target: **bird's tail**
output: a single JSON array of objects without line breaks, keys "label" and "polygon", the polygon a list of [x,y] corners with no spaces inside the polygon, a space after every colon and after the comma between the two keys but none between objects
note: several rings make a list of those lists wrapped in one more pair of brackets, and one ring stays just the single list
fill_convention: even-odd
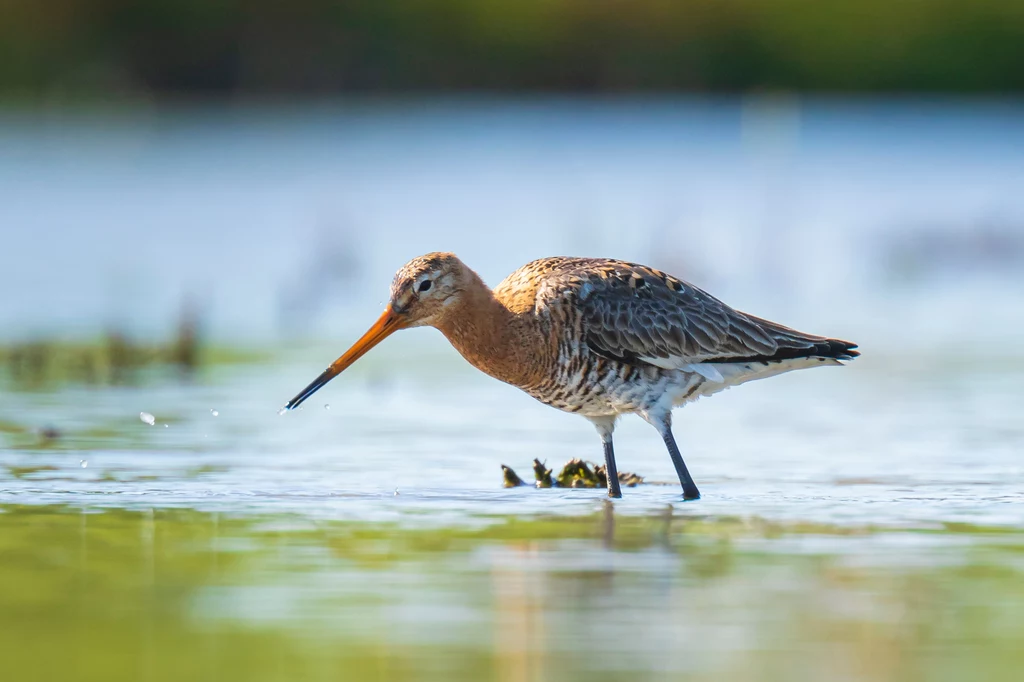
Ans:
[{"label": "bird's tail", "polygon": [[770,321],[747,315],[754,322],[777,343],[776,353],[756,358],[761,361],[778,361],[805,358],[824,358],[845,361],[854,359],[860,355],[857,344],[843,340],[807,334]]}]

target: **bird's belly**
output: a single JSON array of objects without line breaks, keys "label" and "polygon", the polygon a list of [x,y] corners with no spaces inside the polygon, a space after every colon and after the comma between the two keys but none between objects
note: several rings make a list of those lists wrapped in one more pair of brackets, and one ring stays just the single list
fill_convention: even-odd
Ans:
[{"label": "bird's belly", "polygon": [[669,409],[673,405],[685,401],[686,397],[693,394],[704,378],[697,374],[673,370],[666,370],[649,366],[641,368],[616,364],[601,371],[596,369],[585,373],[566,373],[555,382],[538,390],[526,389],[529,394],[546,404],[561,410],[589,417],[599,417],[646,411],[660,405]]},{"label": "bird's belly", "polygon": [[559,363],[565,368],[542,385],[522,388],[539,401],[561,410],[589,417],[604,417],[630,413],[668,412],[674,407],[752,380],[764,378],[795,369],[839,363],[835,360],[824,358],[803,358],[778,362],[716,363],[710,366],[719,374],[710,380],[706,374],[682,369],[668,369],[647,365],[638,366],[615,362],[595,361],[594,356],[587,356],[582,361]]}]

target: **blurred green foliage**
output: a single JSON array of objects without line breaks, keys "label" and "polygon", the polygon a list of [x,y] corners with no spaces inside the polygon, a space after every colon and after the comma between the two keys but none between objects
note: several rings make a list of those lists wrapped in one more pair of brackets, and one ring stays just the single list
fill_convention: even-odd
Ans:
[{"label": "blurred green foliage", "polygon": [[135,96],[141,94],[321,94],[346,91],[493,90],[639,91],[643,90],[742,91],[761,88],[836,91],[1018,92],[1024,90],[1024,3],[1019,0],[771,0],[292,0],[46,0],[0,0],[0,92],[24,96]]},{"label": "blurred green foliage", "polygon": [[201,345],[192,337],[180,337],[169,344],[137,342],[122,334],[112,333],[105,338],[94,341],[67,341],[43,339],[0,346],[0,379],[16,388],[37,389],[64,383],[74,383],[87,385],[132,384],[170,372],[180,376],[190,376],[203,368],[217,365],[265,361],[266,355],[253,351]]}]

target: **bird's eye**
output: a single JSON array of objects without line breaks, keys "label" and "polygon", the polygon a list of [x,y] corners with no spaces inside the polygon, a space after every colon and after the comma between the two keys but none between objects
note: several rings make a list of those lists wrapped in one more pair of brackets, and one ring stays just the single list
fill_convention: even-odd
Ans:
[{"label": "bird's eye", "polygon": [[431,280],[425,280],[419,285],[418,290],[421,292],[425,292],[429,290],[432,284]]}]

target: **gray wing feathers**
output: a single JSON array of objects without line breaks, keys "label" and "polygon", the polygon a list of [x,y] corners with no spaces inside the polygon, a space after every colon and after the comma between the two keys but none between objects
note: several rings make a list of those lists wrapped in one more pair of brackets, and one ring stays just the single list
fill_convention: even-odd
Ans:
[{"label": "gray wing feathers", "polygon": [[582,333],[594,352],[628,362],[637,360],[665,368],[682,368],[695,363],[782,359],[818,355],[843,359],[855,356],[853,344],[810,335],[737,311],[700,289],[652,268],[618,261],[582,259],[564,264],[571,266],[557,276],[562,294],[573,294],[581,316]]}]

